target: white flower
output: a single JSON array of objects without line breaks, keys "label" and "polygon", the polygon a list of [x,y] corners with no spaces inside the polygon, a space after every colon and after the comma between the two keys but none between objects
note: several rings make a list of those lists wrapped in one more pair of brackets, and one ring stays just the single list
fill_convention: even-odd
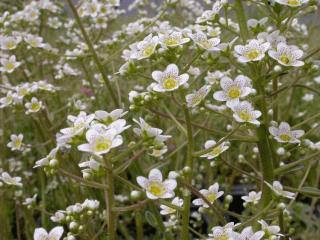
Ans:
[{"label": "white flower", "polygon": [[16,48],[18,44],[21,40],[21,37],[5,36],[1,36],[0,39],[0,48],[3,50],[12,50]]},{"label": "white flower", "polygon": [[1,175],[0,180],[1,180],[5,183],[9,185],[13,185],[15,186],[22,187],[23,184],[21,182],[21,177],[11,177],[9,173],[5,172],[4,171]]},{"label": "white flower", "polygon": [[163,146],[163,147],[159,149],[155,148],[152,149],[152,153],[148,154],[151,156],[162,159],[164,154],[168,151],[168,150],[167,146]]},{"label": "white flower", "polygon": [[5,97],[0,98],[0,109],[3,108],[4,108],[12,104],[14,99],[14,96],[12,92],[10,90]]},{"label": "white flower", "polygon": [[177,184],[176,180],[172,179],[167,179],[163,181],[162,173],[157,169],[153,169],[149,172],[148,179],[144,177],[140,176],[137,177],[137,183],[144,189],[145,189],[147,196],[149,199],[170,198],[174,197],[175,193],[174,192],[175,187],[176,188]]},{"label": "white flower", "polygon": [[[219,185],[220,184],[216,183],[212,185],[211,185],[207,191],[207,189],[203,189],[199,191],[210,203],[214,203],[217,199],[221,197],[224,193],[223,191],[219,191]],[[206,208],[209,208],[209,205],[201,198],[197,198],[192,201],[193,204],[197,206],[202,206]]]},{"label": "white flower", "polygon": [[228,223],[223,227],[219,226],[216,226],[211,229],[211,233],[208,234],[208,236],[211,237],[207,240],[236,240],[232,237],[234,237],[235,233],[233,230],[233,229],[235,226],[236,225],[232,222]]},{"label": "white flower", "polygon": [[0,71],[3,72],[8,73],[12,73],[15,69],[21,65],[21,62],[17,62],[16,59],[15,55],[10,56],[7,60],[7,58],[1,58],[0,61],[2,65],[0,68]]},{"label": "white flower", "polygon": [[63,135],[59,137],[59,139],[64,140],[68,140],[75,136],[82,135],[85,129],[87,129],[92,121],[95,117],[95,116],[96,115],[92,114],[87,115],[85,112],[81,112],[77,115],[79,116],[74,116],[70,115],[69,114],[68,119],[72,124],[72,126],[67,128],[61,129],[60,131]]},{"label": "white flower", "polygon": [[218,38],[212,38],[208,39],[206,34],[204,32],[198,31],[196,33],[192,34],[189,35],[192,40],[201,48],[202,48],[208,51],[220,51],[220,48],[217,47],[220,42],[220,39]]},{"label": "white flower", "polygon": [[126,111],[125,113],[123,109],[116,109],[110,112],[110,113],[105,111],[99,110],[95,112],[95,119],[96,119],[108,125],[115,121],[119,119],[127,113]]},{"label": "white flower", "polygon": [[135,49],[135,50],[133,53],[132,58],[134,58],[140,60],[147,58],[148,58],[155,52],[156,48],[159,43],[159,38],[156,36],[153,37],[152,34],[150,34],[142,41],[136,44]]},{"label": "white flower", "polygon": [[223,77],[220,82],[220,85],[222,89],[222,91],[218,91],[214,93],[213,98],[218,101],[226,102],[226,105],[230,107],[233,102],[239,102],[239,99],[247,96],[251,93],[255,92],[255,91],[251,86],[251,81],[249,78],[242,75],[240,75],[234,80],[230,79],[232,78],[227,77]]},{"label": "white flower", "polygon": [[34,194],[33,197],[29,198],[26,198],[22,204],[27,206],[31,205],[36,202],[37,194]]},{"label": "white flower", "polygon": [[211,88],[211,86],[209,85],[205,85],[202,87],[197,91],[191,94],[186,95],[186,97],[187,107],[191,108],[196,106],[200,104],[208,94],[210,92]]},{"label": "white flower", "polygon": [[[165,205],[160,205],[161,210],[160,213],[162,215],[168,215],[176,212],[176,209],[174,209]],[[175,197],[172,201],[171,203],[176,206],[181,207],[183,206],[183,199],[179,198],[180,197]]]},{"label": "white flower", "polygon": [[286,5],[292,7],[297,7],[302,5],[303,4],[308,2],[310,0],[276,0],[274,1],[282,5]]},{"label": "white flower", "polygon": [[276,195],[291,199],[294,199],[295,193],[294,193],[287,191],[283,190],[283,188],[282,184],[278,181],[274,181],[272,185],[266,182],[267,185],[273,190]]},{"label": "white flower", "polygon": [[200,23],[208,21],[213,21],[215,17],[220,11],[225,4],[226,2],[222,0],[217,0],[219,1],[215,1],[213,5],[212,10],[207,10],[203,12],[201,16],[197,18],[196,23]]},{"label": "white flower", "polygon": [[216,143],[214,140],[209,140],[205,142],[205,149],[209,149],[215,146],[209,153],[203,154],[205,155],[201,155],[201,157],[204,157],[208,159],[212,159],[215,158],[228,149],[230,144],[228,141],[224,142],[223,142],[217,146],[216,145],[215,147]]},{"label": "white flower", "polygon": [[261,191],[257,193],[258,192],[252,191],[250,192],[249,192],[248,196],[244,196],[240,197],[246,202],[244,203],[252,203],[254,205],[258,204],[259,200],[260,201],[262,193]]},{"label": "white flower", "polygon": [[182,36],[184,35],[180,32],[174,31],[170,33],[160,34],[159,35],[159,40],[162,47],[166,49],[166,48],[173,47],[181,46],[182,45],[189,42],[191,40],[188,38]]},{"label": "white flower", "polygon": [[32,48],[41,48],[45,47],[45,44],[43,43],[43,39],[42,37],[30,34],[29,34],[24,37],[24,41],[29,44]]},{"label": "white flower", "polygon": [[160,71],[153,71],[152,73],[152,77],[157,83],[153,88],[154,91],[159,92],[173,91],[179,88],[179,87],[187,82],[189,78],[189,75],[185,73],[181,75],[179,75],[179,71],[178,67],[174,64],[171,64],[167,66],[166,70],[162,72]]},{"label": "white flower", "polygon": [[141,118],[140,117],[138,122],[135,118],[134,121],[141,127],[139,128],[134,128],[133,130],[135,134],[142,137],[151,138],[155,138],[155,140],[159,142],[163,142],[169,139],[172,136],[166,135],[162,135],[160,134],[164,131],[160,129],[152,127]]},{"label": "white flower", "polygon": [[208,70],[207,76],[205,78],[206,83],[210,84],[211,85],[215,84],[216,83],[220,80],[225,76],[227,75],[227,72],[223,72],[219,71],[209,72]]},{"label": "white flower", "polygon": [[27,109],[26,114],[38,112],[42,107],[42,102],[37,99],[38,98],[33,97],[31,100],[31,102],[27,102],[25,105],[26,109]]},{"label": "white flower", "polygon": [[264,58],[265,54],[265,52],[269,49],[270,45],[270,43],[268,42],[261,42],[263,41],[252,39],[254,40],[250,40],[248,44],[244,45],[236,45],[235,48],[235,52],[237,53],[238,61],[244,63],[250,62],[253,61],[259,61]]},{"label": "white flower", "polygon": [[276,30],[276,31],[271,32],[273,33],[262,32],[257,35],[257,39],[259,40],[266,41],[270,43],[270,47],[274,49],[276,49],[278,44],[282,42],[282,43],[286,43],[286,38],[284,36],[280,35],[280,30]]},{"label": "white flower", "polygon": [[265,233],[262,231],[253,232],[252,227],[250,226],[242,230],[241,234],[240,234],[239,238],[235,238],[241,240],[259,240],[263,238],[261,237],[263,237]]},{"label": "white flower", "polygon": [[48,166],[50,163],[54,165],[57,161],[56,156],[59,149],[59,147],[55,147],[55,149],[54,147],[46,157],[39,160],[35,162],[35,164],[34,168]]},{"label": "white flower", "polygon": [[280,227],[276,225],[269,225],[263,220],[258,220],[258,221],[261,225],[262,231],[266,232],[265,233],[265,237],[276,236],[281,236],[280,231]]},{"label": "white flower", "polygon": [[247,22],[248,27],[254,28],[258,26],[264,25],[268,20],[268,17],[266,17],[259,20],[255,19],[249,19]]},{"label": "white flower", "polygon": [[272,50],[272,49],[268,52],[269,56],[277,61],[282,65],[286,66],[290,66],[299,67],[304,65],[304,62],[299,60],[303,55],[303,51],[301,50],[297,47],[293,45],[285,45],[287,44],[282,42],[277,45],[277,49],[276,50]]},{"label": "white flower", "polygon": [[257,110],[254,110],[254,109],[251,103],[247,101],[245,101],[241,102],[235,103],[230,106],[233,112],[233,116],[236,121],[242,123],[242,122],[246,122],[251,123],[256,125],[260,125],[260,122],[256,119],[259,118],[261,116],[261,112]]},{"label": "white flower", "polygon": [[60,239],[62,236],[64,231],[63,227],[59,226],[52,229],[49,233],[43,228],[36,228],[34,232],[34,240],[60,240]]},{"label": "white flower", "polygon": [[22,146],[23,136],[23,134],[19,134],[19,135],[12,134],[10,137],[11,141],[7,144],[7,148],[8,146],[12,151],[17,150],[21,150]]},{"label": "white flower", "polygon": [[117,147],[123,143],[122,137],[119,135],[117,135],[117,131],[114,129],[110,129],[106,131],[103,133],[97,131],[93,129],[91,129],[87,131],[86,136],[88,143],[82,144],[78,146],[78,150],[80,151],[89,152],[98,155],[100,155],[108,153],[111,149]]},{"label": "white flower", "polygon": [[286,122],[281,122],[278,128],[273,126],[269,127],[269,131],[270,133],[278,142],[283,143],[300,143],[300,142],[299,138],[304,135],[305,132],[302,130],[291,130],[291,129],[290,125]]}]

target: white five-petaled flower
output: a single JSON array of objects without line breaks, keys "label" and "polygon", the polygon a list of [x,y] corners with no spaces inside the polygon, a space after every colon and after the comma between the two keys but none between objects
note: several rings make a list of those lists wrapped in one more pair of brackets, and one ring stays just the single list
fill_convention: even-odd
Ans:
[{"label": "white five-petaled flower", "polygon": [[14,55],[12,55],[8,58],[1,58],[0,61],[2,65],[0,68],[0,71],[3,72],[8,73],[12,73],[15,69],[21,65],[21,62],[17,62],[16,60],[16,56]]},{"label": "white five-petaled flower", "polygon": [[226,2],[227,1],[217,0],[219,1],[215,1],[215,3],[213,5],[212,10],[207,10],[203,12],[201,16],[197,18],[196,23],[201,23],[209,21],[213,21],[215,17],[220,11],[222,7],[223,7]]},{"label": "white five-petaled flower", "polygon": [[207,240],[236,240],[232,237],[234,237],[236,233],[233,230],[233,229],[236,225],[232,222],[230,222],[225,225],[226,226],[216,226],[211,229],[211,233],[208,234],[208,236],[211,237]]},{"label": "white five-petaled flower", "polygon": [[0,175],[0,180],[1,180],[5,183],[9,185],[13,185],[15,186],[22,187],[23,184],[21,182],[21,177],[11,177],[9,173],[5,172],[2,172],[1,177]]},{"label": "white five-petaled flower", "polygon": [[82,135],[85,129],[87,129],[95,117],[95,116],[96,115],[92,114],[87,115],[87,113],[82,111],[78,114],[78,116],[69,115],[67,119],[71,122],[71,126],[67,128],[61,129],[60,131],[63,135],[59,137],[59,139],[64,140],[68,140],[73,139],[71,138],[78,135]]},{"label": "white five-petaled flower", "polygon": [[240,197],[246,202],[244,203],[252,203],[254,205],[258,204],[259,200],[260,201],[262,193],[261,191],[257,193],[258,192],[252,191],[250,192],[249,192],[248,196],[244,196]]},{"label": "white five-petaled flower", "polygon": [[62,236],[64,231],[63,227],[59,226],[54,228],[48,233],[44,228],[36,228],[34,232],[34,240],[60,240],[60,239]]},{"label": "white five-petaled flower", "polygon": [[211,86],[209,85],[205,85],[198,90],[191,94],[186,95],[187,108],[188,107],[190,108],[195,107],[201,103],[211,90]]},{"label": "white five-petaled flower", "polygon": [[258,118],[262,115],[260,111],[254,109],[251,103],[247,101],[243,101],[243,102],[234,103],[230,106],[233,112],[233,116],[236,121],[241,123],[245,122],[250,123],[257,125],[260,125],[260,122],[256,119]]},{"label": "white five-petaled flower", "polygon": [[[219,191],[219,185],[218,183],[214,183],[216,184],[211,185],[207,191],[207,189],[203,189],[199,191],[210,203],[213,203],[225,193],[223,191]],[[192,201],[193,204],[197,206],[202,206],[205,208],[209,208],[209,205],[201,198],[197,198]]]},{"label": "white five-petaled flower", "polygon": [[21,40],[21,37],[7,36],[0,36],[0,48],[3,50],[11,50],[15,49]]},{"label": "white five-petaled flower", "polygon": [[217,47],[220,42],[220,39],[218,38],[212,38],[208,39],[207,36],[204,32],[198,31],[196,33],[188,35],[190,36],[190,37],[199,47],[208,51],[220,51],[220,48]]},{"label": "white five-petaled flower", "polygon": [[107,153],[113,148],[117,147],[123,143],[123,140],[121,136],[116,133],[118,132],[114,129],[109,129],[104,132],[98,132],[97,130],[93,129],[89,129],[86,134],[86,138],[88,142],[89,143],[82,144],[78,146],[78,150],[86,152],[89,152],[98,155],[106,154]]},{"label": "white five-petaled flower", "polygon": [[184,37],[182,33],[177,31],[170,32],[172,33],[159,34],[159,40],[162,47],[166,49],[171,47],[171,48],[183,45],[184,44],[189,42],[190,40],[190,38]]},{"label": "white five-petaled flower", "polygon": [[140,60],[147,58],[148,58],[155,52],[156,48],[159,43],[159,39],[158,36],[152,36],[152,34],[150,34],[143,40],[135,45],[134,50],[132,57],[133,58]]},{"label": "white five-petaled flower", "polygon": [[24,41],[28,44],[33,48],[42,48],[46,45],[43,42],[43,38],[39,36],[30,34],[29,34],[24,37]]},{"label": "white five-petaled flower", "polygon": [[219,81],[225,76],[229,73],[225,72],[222,72],[218,70],[219,71],[209,72],[208,70],[207,76],[205,78],[206,83],[210,84],[211,85],[215,84]]},{"label": "white five-petaled flower", "polygon": [[33,113],[35,113],[39,111],[42,107],[42,102],[37,99],[38,98],[32,97],[31,102],[27,102],[25,105],[26,109],[27,109],[26,114]]},{"label": "white five-petaled flower", "polygon": [[110,112],[110,113],[105,111],[99,110],[95,112],[95,119],[96,119],[108,125],[115,121],[119,119],[127,113],[126,111],[125,113],[123,109],[116,109]]},{"label": "white five-petaled flower", "polygon": [[297,7],[302,5],[303,4],[308,2],[310,0],[276,0],[274,1],[282,5],[286,5],[292,7]]},{"label": "white five-petaled flower", "polygon": [[137,177],[137,182],[146,192],[148,198],[151,199],[167,198],[171,198],[175,196],[174,189],[176,188],[177,184],[176,180],[172,179],[167,179],[163,181],[162,173],[157,169],[152,169],[149,173],[148,178],[147,178],[140,176]]},{"label": "white five-petaled flower", "polygon": [[235,47],[235,51],[237,55],[239,63],[240,62],[245,63],[253,61],[259,61],[263,59],[265,55],[265,52],[269,49],[270,45],[270,43],[261,41],[260,40],[252,39],[245,45],[236,45]]},{"label": "white five-petaled flower", "polygon": [[288,191],[283,190],[283,188],[282,184],[278,181],[274,181],[272,185],[266,182],[264,183],[266,184],[270,187],[277,196],[280,196],[291,199],[294,199],[295,195],[296,194]]},{"label": "white five-petaled flower", "polygon": [[251,226],[244,228],[239,236],[238,236],[234,239],[241,240],[258,240],[262,239],[262,238],[264,235],[265,234],[264,231],[261,231],[253,232],[253,230]]},{"label": "white five-petaled flower", "polygon": [[255,92],[255,91],[251,86],[251,80],[247,77],[242,75],[238,75],[235,80],[230,79],[232,78],[227,77],[223,77],[221,80],[220,85],[222,89],[222,91],[218,91],[214,93],[213,98],[218,101],[222,101],[227,103],[225,104],[230,107],[232,103],[237,102],[239,102],[239,99],[247,96],[251,93]]},{"label": "white five-petaled flower", "polygon": [[12,134],[10,137],[11,141],[7,144],[7,148],[8,146],[12,151],[17,150],[21,150],[22,146],[23,136],[23,134],[19,134],[19,135]]},{"label": "white five-petaled flower", "polygon": [[217,146],[214,145],[216,145],[216,141],[212,140],[209,140],[205,142],[205,149],[213,149],[210,152],[200,156],[208,159],[212,159],[215,158],[225,151],[229,148],[230,142],[226,141],[227,142],[223,142]]},{"label": "white five-petaled flower", "polygon": [[258,221],[261,225],[262,231],[266,232],[265,233],[265,237],[277,236],[281,236],[283,234],[280,234],[280,227],[276,225],[268,225],[265,221],[261,219],[262,220],[258,220]]},{"label": "white five-petaled flower", "polygon": [[299,60],[303,55],[303,51],[301,50],[296,46],[292,45],[288,45],[282,42],[277,45],[277,49],[275,50],[271,49],[268,53],[270,57],[276,60],[280,64],[284,66],[288,66],[299,67],[304,65],[304,62]]},{"label": "white five-petaled flower", "polygon": [[270,133],[278,142],[283,143],[300,143],[300,142],[299,138],[304,135],[305,132],[302,130],[291,130],[291,129],[290,125],[286,122],[281,122],[278,128],[273,126],[269,127],[269,131]]},{"label": "white five-petaled flower", "polygon": [[[161,210],[160,213],[162,215],[168,215],[176,212],[176,209],[169,207],[165,205],[160,205]],[[183,206],[183,199],[179,198],[180,197],[175,197],[172,201],[171,203],[176,206],[181,207]]]},{"label": "white five-petaled flower", "polygon": [[159,92],[173,91],[179,88],[179,87],[187,82],[190,76],[186,73],[179,75],[179,70],[176,64],[171,64],[167,66],[166,70],[162,72],[160,71],[153,71],[152,73],[152,77],[157,83],[153,88],[154,91]]},{"label": "white five-petaled flower", "polygon": [[270,44],[270,48],[275,49],[276,49],[278,44],[282,42],[282,43],[286,43],[286,38],[284,36],[280,35],[280,30],[276,30],[271,33],[263,32],[262,32],[257,35],[257,39],[263,41],[269,42]]}]

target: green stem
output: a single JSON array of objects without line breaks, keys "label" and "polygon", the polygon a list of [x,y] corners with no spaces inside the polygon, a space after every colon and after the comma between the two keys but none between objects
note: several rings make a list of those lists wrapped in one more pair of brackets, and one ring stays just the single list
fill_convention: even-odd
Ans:
[{"label": "green stem", "polygon": [[136,231],[136,240],[143,240],[143,225],[141,213],[140,211],[136,211],[135,213],[135,217]]},{"label": "green stem", "polygon": [[101,74],[105,84],[108,90],[110,95],[113,102],[116,107],[120,107],[118,102],[115,94],[112,88],[108,77],[104,70],[104,68],[101,62],[100,61],[98,56],[88,35],[83,25],[76,9],[71,0],[66,0],[71,10],[80,29],[85,41],[88,46],[89,50],[91,53],[94,61],[98,69]]},{"label": "green stem", "polygon": [[235,9],[238,21],[238,22],[240,29],[240,34],[242,39],[245,44],[249,36],[249,32],[248,30],[246,17],[244,13],[245,13],[242,3],[242,0],[235,0]]},{"label": "green stem", "polygon": [[114,202],[114,178],[113,174],[112,165],[110,159],[106,159],[107,171],[107,180],[109,188],[108,190],[104,192],[105,196],[106,205],[107,211],[107,215],[108,235],[108,239],[111,240],[115,240],[116,238],[116,224],[115,226],[117,214],[113,212]]},{"label": "green stem", "polygon": [[[192,157],[194,145],[192,130],[192,127],[189,110],[188,109],[184,103],[183,108],[187,130],[187,136],[188,142],[187,155],[186,166],[190,168],[188,172],[187,170],[186,177],[186,179],[187,183],[191,184],[192,179],[193,163],[193,155]],[[187,191],[184,197],[184,209],[182,213],[182,235],[181,239],[186,240],[190,239],[189,238],[189,225],[190,209],[191,195],[190,191]]]}]

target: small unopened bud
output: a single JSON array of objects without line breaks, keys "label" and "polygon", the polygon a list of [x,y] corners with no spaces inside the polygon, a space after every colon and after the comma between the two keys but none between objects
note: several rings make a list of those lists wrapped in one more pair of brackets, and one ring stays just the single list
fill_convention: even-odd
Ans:
[{"label": "small unopened bud", "polygon": [[140,191],[135,190],[131,191],[130,195],[131,199],[135,201],[140,199],[142,195],[141,191]]},{"label": "small unopened bud", "polygon": [[286,204],[282,203],[279,203],[277,206],[278,209],[280,210],[284,210],[286,208]]}]

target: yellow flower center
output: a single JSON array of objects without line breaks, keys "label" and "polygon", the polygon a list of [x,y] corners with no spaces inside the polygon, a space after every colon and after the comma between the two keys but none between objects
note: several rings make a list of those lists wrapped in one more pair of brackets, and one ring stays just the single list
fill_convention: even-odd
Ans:
[{"label": "yellow flower center", "polygon": [[281,140],[287,142],[291,140],[291,136],[287,134],[280,134],[279,137]]},{"label": "yellow flower center", "polygon": [[211,152],[212,155],[219,155],[222,151],[222,150],[221,146],[218,146],[214,148],[213,149]]},{"label": "yellow flower center", "polygon": [[241,89],[237,87],[233,87],[228,90],[228,95],[229,97],[234,99],[235,98],[239,98],[241,94]]},{"label": "yellow flower center", "polygon": [[38,46],[38,42],[35,40],[33,39],[29,41],[29,44],[33,47],[37,47]]},{"label": "yellow flower center", "polygon": [[167,89],[168,90],[175,88],[177,85],[177,80],[173,78],[168,78],[164,80],[163,83],[163,88]]},{"label": "yellow flower center", "polygon": [[215,201],[217,196],[216,195],[215,193],[209,193],[206,197],[209,202],[211,203]]},{"label": "yellow flower center", "polygon": [[20,139],[18,139],[14,141],[13,144],[15,148],[20,148],[21,144],[22,143]]},{"label": "yellow flower center", "polygon": [[245,56],[249,59],[252,60],[256,59],[260,54],[258,50],[256,49],[252,49],[251,51],[247,52]]},{"label": "yellow flower center", "polygon": [[155,196],[161,196],[166,192],[166,188],[164,187],[162,183],[155,181],[151,182],[150,182],[147,188],[147,191],[154,195]]},{"label": "yellow flower center", "polygon": [[280,56],[280,61],[285,64],[289,64],[290,60],[287,55],[283,54]]},{"label": "yellow flower center", "polygon": [[18,92],[18,95],[21,96],[25,96],[28,92],[29,91],[25,88],[20,88]]},{"label": "yellow flower center", "polygon": [[293,6],[297,6],[300,5],[300,1],[298,0],[288,0],[288,4]]},{"label": "yellow flower center", "polygon": [[94,147],[94,151],[99,152],[107,150],[111,147],[111,141],[108,139],[103,138],[100,138],[96,139]]},{"label": "yellow flower center", "polygon": [[252,119],[251,113],[250,115],[248,112],[249,111],[244,110],[240,112],[239,115],[240,118],[245,121],[251,121]]},{"label": "yellow flower center", "polygon": [[6,69],[10,71],[14,69],[15,67],[16,66],[12,63],[10,62],[6,64]]},{"label": "yellow flower center", "polygon": [[39,110],[40,106],[39,103],[31,103],[31,107],[30,105],[31,110],[35,111]]},{"label": "yellow flower center", "polygon": [[211,44],[208,40],[204,40],[199,43],[206,49],[209,49],[213,46]]},{"label": "yellow flower center", "polygon": [[172,37],[168,37],[168,38],[164,40],[166,41],[164,41],[167,46],[170,46],[175,45],[179,43],[180,42],[176,41],[178,40]]},{"label": "yellow flower center", "polygon": [[13,41],[8,41],[6,44],[7,49],[13,49],[15,46],[15,42]]},{"label": "yellow flower center", "polygon": [[143,51],[143,55],[144,57],[148,57],[153,54],[154,50],[154,46],[150,44],[150,45],[147,46]]},{"label": "yellow flower center", "polygon": [[216,240],[229,240],[229,238],[224,232],[222,235],[214,238]]}]

